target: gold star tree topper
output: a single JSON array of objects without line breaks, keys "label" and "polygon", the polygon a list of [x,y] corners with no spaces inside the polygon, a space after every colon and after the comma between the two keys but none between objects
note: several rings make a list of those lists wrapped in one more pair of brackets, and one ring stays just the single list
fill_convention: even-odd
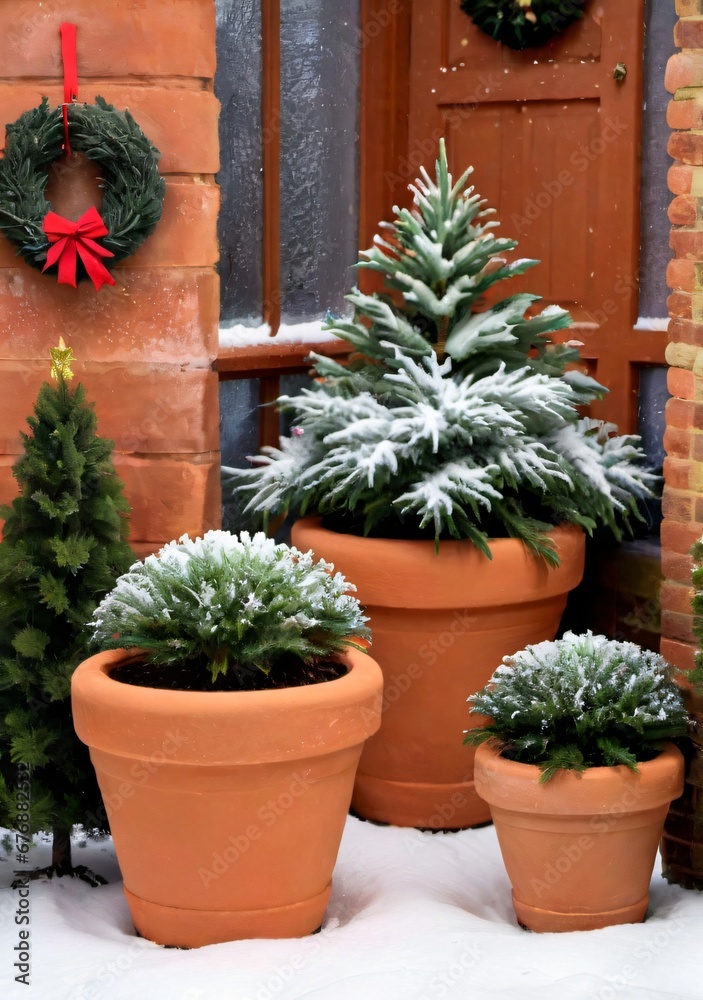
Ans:
[{"label": "gold star tree topper", "polygon": [[71,380],[74,376],[70,366],[71,362],[75,360],[71,348],[66,346],[62,337],[60,337],[58,347],[50,348],[50,352],[52,363],[50,377],[58,380],[60,377],[66,380]]}]

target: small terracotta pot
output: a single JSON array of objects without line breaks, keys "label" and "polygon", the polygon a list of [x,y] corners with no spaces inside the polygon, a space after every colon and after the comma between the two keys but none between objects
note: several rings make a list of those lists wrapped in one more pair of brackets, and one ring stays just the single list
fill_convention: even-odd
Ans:
[{"label": "small terracotta pot", "polygon": [[512,885],[513,904],[519,922],[529,930],[554,932],[591,929],[643,920],[647,909],[651,877],[660,835],[670,801],[682,793],[684,764],[680,751],[671,743],[655,759],[640,764],[636,773],[624,766],[590,768],[580,774],[562,770],[545,784],[539,784],[540,768],[504,759],[489,743],[477,749],[475,764],[476,791],[489,803],[507,873]]},{"label": "small terracotta pot", "polygon": [[384,674],[383,722],[380,730],[365,746],[356,780],[352,806],[363,817],[400,826],[446,829],[463,828],[490,821],[489,807],[476,795],[473,782],[473,750],[463,746],[464,730],[483,721],[470,713],[465,699],[485,685],[506,654],[555,636],[569,591],[579,583],[583,573],[585,543],[583,531],[570,525],[552,531],[562,562],[556,569],[533,557],[522,543],[511,538],[491,541],[492,561],[468,541],[442,541],[437,553],[433,542],[364,538],[323,529],[320,517],[297,521],[292,530],[292,544],[328,560],[357,587],[356,595],[369,615],[373,638],[373,653]]},{"label": "small terracotta pot", "polygon": [[111,669],[136,657],[120,650],[98,654],[80,664],[72,678],[73,718],[77,734],[89,747],[102,793],[135,927],[141,935],[160,944],[190,947],[251,937],[295,937],[311,933],[321,925],[331,888],[331,878],[351,797],[354,777],[364,740],[379,727],[382,675],[373,658],[351,649],[341,657],[350,671],[336,680],[307,686],[259,692],[198,692],[165,690],[129,685],[111,678]]}]

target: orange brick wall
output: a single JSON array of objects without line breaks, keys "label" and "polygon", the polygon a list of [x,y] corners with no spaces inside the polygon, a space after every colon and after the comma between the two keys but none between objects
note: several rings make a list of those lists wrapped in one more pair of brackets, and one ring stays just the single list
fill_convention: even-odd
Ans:
[{"label": "orange brick wall", "polygon": [[679,18],[675,30],[675,44],[682,50],[671,58],[667,66],[666,87],[674,95],[668,110],[668,122],[672,130],[667,151],[675,158],[667,179],[673,196],[670,208],[672,260],[667,271],[667,282],[670,288],[667,360],[669,364],[668,383],[672,397],[667,406],[665,444],[662,550],[663,581],[660,597],[662,609],[662,654],[683,669],[692,666],[695,641],[692,631],[690,546],[703,534],[703,0],[675,0]]},{"label": "orange brick wall", "polygon": [[40,382],[48,376],[48,351],[62,334],[78,360],[73,369],[96,404],[100,433],[115,440],[115,463],[133,508],[130,540],[140,556],[183,532],[198,533],[220,524],[218,382],[212,365],[216,357],[219,304],[216,223],[220,196],[213,177],[219,166],[218,105],[212,91],[215,62],[215,6],[211,0],[72,0],[4,0],[0,5],[2,64],[0,84],[0,131],[47,95],[54,105],[63,100],[59,24],[70,20],[78,25],[79,100],[91,102],[97,93],[119,108],[127,107],[161,153],[160,166],[167,188],[162,221],[140,250],[113,270],[117,285],[96,290],[86,281],[75,290],[33,270],[15,255],[14,248],[0,235],[0,503],[16,493],[10,469],[20,451],[19,431],[24,429]]}]

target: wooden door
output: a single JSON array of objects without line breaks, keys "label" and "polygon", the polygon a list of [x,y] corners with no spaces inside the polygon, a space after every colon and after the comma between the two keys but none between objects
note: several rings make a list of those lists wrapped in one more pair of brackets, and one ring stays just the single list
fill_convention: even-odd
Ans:
[{"label": "wooden door", "polygon": [[[543,263],[501,290],[501,296],[526,289],[570,310],[575,320],[570,336],[583,342],[582,354],[593,374],[611,390],[604,401],[593,405],[593,415],[616,421],[622,430],[634,429],[639,365],[663,362],[664,335],[632,329],[637,321],[639,225],[639,153],[641,118],[644,0],[589,0],[584,17],[543,47],[516,52],[498,43],[477,29],[454,0],[412,0],[407,164],[432,163],[439,136],[445,136],[450,163],[455,175],[472,163],[474,188],[496,209],[500,235],[520,240],[516,256],[537,258]],[[613,75],[616,64],[624,64],[628,74],[619,83]]]}]

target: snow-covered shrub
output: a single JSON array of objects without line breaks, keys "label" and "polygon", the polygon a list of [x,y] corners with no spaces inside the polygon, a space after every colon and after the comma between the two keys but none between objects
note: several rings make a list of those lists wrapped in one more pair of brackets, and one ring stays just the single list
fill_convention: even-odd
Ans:
[{"label": "snow-covered shrub", "polygon": [[358,265],[382,273],[390,295],[365,295],[356,290],[346,297],[354,309],[353,320],[329,318],[326,329],[349,342],[355,352],[348,367],[313,353],[317,383],[295,396],[280,396],[277,405],[293,419],[292,436],[281,438],[280,448],[264,448],[252,470],[224,470],[234,488],[248,495],[247,511],[266,516],[272,512],[319,513],[356,521],[362,531],[376,535],[468,538],[490,557],[488,538],[507,535],[521,538],[537,553],[556,564],[557,558],[545,533],[558,522],[570,521],[590,531],[601,522],[617,534],[638,514],[636,498],[650,496],[655,477],[645,468],[638,437],[613,437],[614,426],[579,418],[578,408],[608,391],[573,365],[580,360],[576,342],[555,343],[549,334],[569,326],[572,318],[560,307],[550,306],[531,318],[525,316],[539,298],[528,294],[513,294],[478,312],[478,300],[493,286],[539,263],[525,258],[508,263],[498,255],[516,247],[516,241],[492,236],[491,209],[466,185],[469,169],[453,185],[442,142],[434,181],[425,171],[413,187],[414,210],[402,209]]},{"label": "snow-covered shrub", "polygon": [[540,642],[505,658],[485,688],[469,698],[472,713],[487,715],[491,721],[482,727],[467,731],[465,742],[474,745],[494,739],[505,756],[518,762],[540,765],[543,782],[561,768],[581,771],[588,767],[624,764],[636,771],[638,762],[650,759],[657,754],[656,742],[686,733],[686,718],[682,696],[665,660],[659,654],[644,650],[633,643],[614,640],[587,632],[581,636],[568,632],[560,640]]},{"label": "snow-covered shrub", "polygon": [[262,533],[235,535],[215,529],[192,541],[186,534],[125,572],[95,611],[92,622],[93,643],[103,649],[138,647],[145,651],[145,661],[161,665],[189,663],[210,674],[213,681],[226,671],[253,667],[268,674],[282,657],[294,656],[304,661],[328,656],[353,643],[350,637],[366,637],[369,633],[358,602],[349,592],[356,589],[339,573],[331,575],[332,565],[284,544],[277,544]]}]

